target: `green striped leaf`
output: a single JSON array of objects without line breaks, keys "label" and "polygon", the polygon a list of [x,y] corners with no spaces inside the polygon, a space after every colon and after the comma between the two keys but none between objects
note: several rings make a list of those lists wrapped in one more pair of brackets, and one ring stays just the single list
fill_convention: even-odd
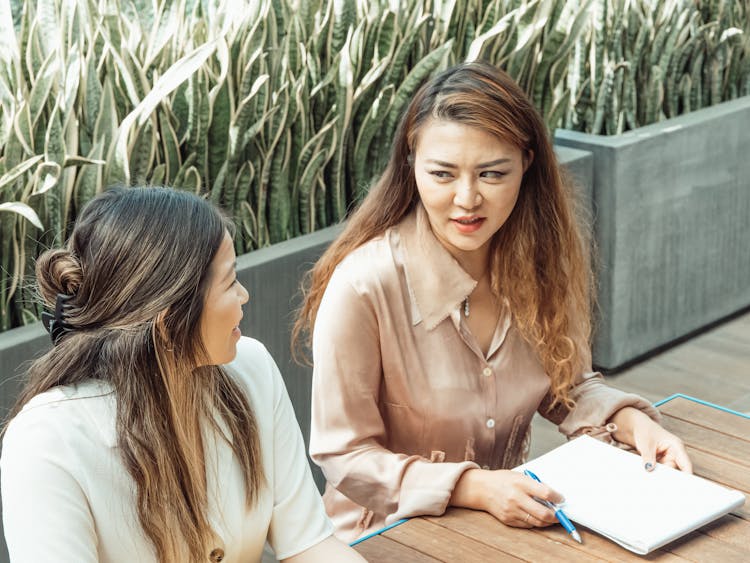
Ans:
[{"label": "green striped leaf", "polygon": [[74,189],[76,209],[81,210],[85,204],[98,193],[102,191],[103,187],[102,182],[104,161],[101,159],[104,153],[104,147],[102,141],[97,141],[92,148],[87,159],[90,164],[80,163],[80,172],[77,177]]},{"label": "green striped leaf", "polygon": [[24,203],[20,202],[7,202],[0,204],[0,212],[13,213],[23,216],[25,218],[40,230],[44,228],[36,212],[31,207]]},{"label": "green striped leaf", "polygon": [[7,187],[13,184],[18,179],[28,172],[44,158],[41,154],[33,157],[29,158],[18,164],[1,176],[0,177],[0,193]]},{"label": "green striped leaf", "polygon": [[386,136],[391,137],[396,124],[406,106],[421,85],[444,61],[452,47],[452,40],[449,40],[446,44],[429,54],[417,63],[398,88],[395,95],[386,120],[384,130]]}]

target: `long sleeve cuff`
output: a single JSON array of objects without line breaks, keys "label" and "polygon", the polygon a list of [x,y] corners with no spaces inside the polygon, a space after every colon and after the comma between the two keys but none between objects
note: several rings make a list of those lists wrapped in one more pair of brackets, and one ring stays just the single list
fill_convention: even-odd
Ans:
[{"label": "long sleeve cuff", "polygon": [[433,463],[426,461],[420,461],[410,466],[403,478],[400,496],[396,512],[387,515],[385,522],[388,525],[400,519],[421,515],[427,515],[438,516],[444,513],[449,503],[455,486],[465,471],[480,467],[475,463],[470,461],[455,463]]},{"label": "long sleeve cuff", "polygon": [[596,371],[583,375],[583,381],[573,389],[572,399],[576,402],[576,407],[569,412],[559,426],[559,431],[569,437],[577,436],[585,433],[601,437],[614,432],[617,428],[607,423],[616,412],[625,407],[633,407],[642,411],[658,423],[661,419],[659,412],[646,400],[638,395],[624,392],[607,386],[604,382],[602,375]]}]

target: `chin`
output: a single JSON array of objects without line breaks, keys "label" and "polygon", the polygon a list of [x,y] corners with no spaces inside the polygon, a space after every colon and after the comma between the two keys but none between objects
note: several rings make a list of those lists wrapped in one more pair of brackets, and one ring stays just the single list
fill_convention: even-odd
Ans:
[{"label": "chin", "polygon": [[234,348],[231,352],[226,354],[221,364],[227,364],[231,362],[236,358],[237,354],[236,348]]},{"label": "chin", "polygon": [[468,241],[464,240],[451,241],[451,244],[456,248],[464,252],[471,252],[476,251],[482,248],[489,242],[485,240],[481,241]]},{"label": "chin", "polygon": [[211,365],[223,365],[232,362],[235,358],[237,354],[236,344],[229,350],[225,350],[221,353],[210,354],[211,361]]}]

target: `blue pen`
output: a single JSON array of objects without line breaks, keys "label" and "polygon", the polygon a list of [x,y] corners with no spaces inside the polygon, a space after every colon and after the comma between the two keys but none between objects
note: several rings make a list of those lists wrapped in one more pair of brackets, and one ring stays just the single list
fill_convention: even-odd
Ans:
[{"label": "blue pen", "polygon": [[[582,543],[582,539],[572,523],[561,509],[552,503],[548,501],[534,497],[536,500],[554,511],[555,516],[566,531],[574,539],[579,543]],[[534,473],[528,470],[524,470],[524,474],[529,477],[540,483],[542,482]]]}]

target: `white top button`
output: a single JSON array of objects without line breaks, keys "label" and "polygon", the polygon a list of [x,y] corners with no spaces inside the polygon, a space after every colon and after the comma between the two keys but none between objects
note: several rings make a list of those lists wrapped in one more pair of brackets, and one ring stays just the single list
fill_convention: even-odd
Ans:
[{"label": "white top button", "polygon": [[491,419],[491,418],[487,420],[486,424],[487,428],[489,428],[491,429],[495,427],[495,423],[494,419]]},{"label": "white top button", "polygon": [[489,470],[489,466],[487,465],[483,465],[482,468],[484,470]]},{"label": "white top button", "polygon": [[492,374],[493,373],[491,368],[489,367],[485,367],[482,372],[483,375],[487,377],[491,376]]}]

